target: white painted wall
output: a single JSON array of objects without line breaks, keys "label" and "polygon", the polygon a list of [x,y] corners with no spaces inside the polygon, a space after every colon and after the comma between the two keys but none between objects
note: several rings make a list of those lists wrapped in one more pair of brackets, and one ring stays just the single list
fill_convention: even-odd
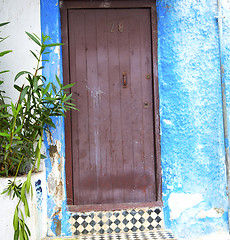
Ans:
[{"label": "white painted wall", "polygon": [[[2,74],[0,76],[0,80],[4,80],[3,90],[6,90],[7,95],[11,97],[13,101],[16,101],[19,93],[13,88],[15,75],[20,71],[24,70],[33,72],[33,69],[36,65],[36,61],[29,50],[37,51],[37,45],[30,40],[25,33],[25,31],[37,34],[39,37],[41,35],[40,16],[40,0],[0,0],[0,23],[5,22],[10,22],[10,24],[0,28],[1,33],[0,34],[1,37],[9,36],[9,38],[0,44],[0,52],[6,50],[13,50],[13,52],[0,58],[0,71],[5,70],[10,70],[10,73]],[[31,219],[28,221],[32,235],[31,239],[35,240],[39,240],[45,236],[47,231],[47,225],[46,220],[47,216],[46,197],[46,187],[45,172],[33,175],[33,184],[38,179],[42,180],[42,198],[39,202],[34,189],[34,197],[31,203]],[[7,196],[0,195],[0,210],[1,214],[0,219],[0,226],[1,238],[7,240],[13,239],[13,216],[15,207],[15,201],[10,200]],[[0,194],[6,186],[8,180],[0,177]],[[25,81],[22,77],[16,84],[20,85]],[[41,204],[39,208],[39,204]]]},{"label": "white painted wall", "polygon": [[[30,240],[40,240],[46,236],[47,228],[47,202],[46,195],[47,197],[46,186],[46,181],[45,172],[39,172],[41,173],[32,174],[31,181],[33,188],[33,198],[28,197],[28,201],[31,217],[27,218],[26,222],[31,232]],[[8,240],[12,240],[14,235],[13,224],[13,218],[15,207],[18,202],[16,198],[14,200],[10,199],[7,195],[0,195],[0,214],[1,212],[0,221],[0,225],[1,239]],[[9,179],[12,181],[14,179],[12,178],[0,178],[0,193],[3,192],[7,185]],[[35,186],[35,182],[39,180],[41,181],[41,186],[42,191],[36,191]],[[17,182],[21,181],[21,183],[25,181],[27,176],[17,177]]]},{"label": "white painted wall", "polygon": [[[17,91],[13,89],[15,75],[20,71],[25,70],[32,71],[35,66],[36,62],[29,50],[36,50],[37,46],[30,40],[25,33],[25,31],[36,34],[39,36],[41,35],[40,18],[40,0],[0,0],[0,22],[9,22],[11,23],[1,28],[0,36],[9,36],[9,38],[0,44],[0,51],[7,50],[13,50],[13,53],[8,54],[4,57],[0,58],[0,70],[10,69],[11,73],[1,74],[0,77],[1,81],[4,77],[5,84],[4,85],[5,92],[6,90],[12,98],[15,102],[17,98]],[[21,84],[24,79],[20,79]]]}]

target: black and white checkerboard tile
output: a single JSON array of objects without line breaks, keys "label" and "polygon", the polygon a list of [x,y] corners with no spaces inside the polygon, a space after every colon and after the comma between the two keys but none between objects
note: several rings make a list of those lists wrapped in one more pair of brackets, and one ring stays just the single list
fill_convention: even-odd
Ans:
[{"label": "black and white checkerboard tile", "polygon": [[72,226],[72,231],[74,235],[84,235],[97,233],[101,234],[106,233],[128,233],[132,232],[135,233],[143,231],[147,231],[157,229],[161,229],[163,226],[163,213],[161,208],[157,207],[158,208],[152,208],[132,209],[116,211],[96,212],[73,213],[70,219],[70,222]]},{"label": "black and white checkerboard tile", "polygon": [[168,240],[172,239],[176,240],[173,235],[171,231],[161,230],[153,230],[153,231],[130,233],[122,233],[104,234],[84,235],[82,235],[78,236],[78,240],[156,240],[154,239],[163,240]]}]

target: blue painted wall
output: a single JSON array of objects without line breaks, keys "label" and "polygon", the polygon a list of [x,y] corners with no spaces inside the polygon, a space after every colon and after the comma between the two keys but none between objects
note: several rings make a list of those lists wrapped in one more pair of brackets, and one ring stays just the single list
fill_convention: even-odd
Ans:
[{"label": "blue painted wall", "polygon": [[[47,132],[45,132],[46,155],[49,156],[45,161],[48,192],[47,200],[48,228],[48,236],[67,236],[71,234],[70,229],[69,214],[66,210],[66,197],[65,174],[65,145],[64,122],[64,117],[58,117],[53,120],[56,125],[56,129],[50,129],[51,135]],[[50,43],[57,43],[61,42],[60,18],[59,1],[57,0],[41,0],[41,29],[44,35],[47,35],[51,37]],[[57,87],[58,85],[54,76],[57,75],[63,83],[62,74],[62,59],[61,50],[58,46],[57,48],[50,48],[50,55],[44,55],[43,59],[49,60],[49,62],[44,62],[44,67],[43,73],[49,82],[53,82]]]},{"label": "blue painted wall", "polygon": [[[227,231],[227,207],[225,161],[224,155],[222,107],[221,102],[220,72],[219,61],[219,45],[217,22],[217,7],[216,0],[201,0],[197,1],[191,0],[157,0],[158,26],[158,51],[160,107],[162,149],[163,195],[165,219],[166,228],[172,229],[178,239],[196,239],[196,237],[216,231]],[[49,235],[55,234],[70,235],[66,207],[65,195],[58,203],[52,194],[48,196],[48,216],[50,220]],[[60,42],[60,17],[58,0],[41,0],[41,10],[42,32],[51,36],[53,42]],[[230,26],[230,4],[224,0],[224,13],[226,17],[224,21],[224,43],[225,59],[224,66],[226,79],[230,78],[230,62],[228,58],[230,51],[229,42]],[[54,49],[50,55],[50,63],[46,64],[45,76],[52,82],[56,73],[62,78],[61,57]],[[57,123],[58,129],[53,132],[53,142],[60,141],[62,146],[59,153],[64,159],[64,129],[63,118],[58,118]],[[48,158],[46,162],[47,179],[52,170],[52,159]],[[229,90],[230,84],[227,82],[227,99],[230,104]],[[46,142],[47,152],[50,147],[49,137]],[[62,171],[61,179],[65,183],[65,177]],[[59,206],[61,201],[61,212]],[[59,210],[53,212],[55,208]]]},{"label": "blue painted wall", "polygon": [[[159,47],[158,51],[160,104],[161,134],[162,144],[163,194],[166,227],[171,228],[176,235],[183,239],[195,239],[200,235],[220,230],[227,231],[227,208],[225,162],[224,153],[224,144],[221,93],[220,80],[218,28],[216,19],[217,13],[217,3],[213,0],[209,1],[205,0],[195,1],[191,0],[169,1],[159,1],[157,2],[158,22],[158,37]],[[226,61],[224,68],[229,72],[230,64]],[[226,47],[226,57],[230,53]],[[228,20],[224,22],[229,26]],[[193,203],[189,204],[189,198]]]}]

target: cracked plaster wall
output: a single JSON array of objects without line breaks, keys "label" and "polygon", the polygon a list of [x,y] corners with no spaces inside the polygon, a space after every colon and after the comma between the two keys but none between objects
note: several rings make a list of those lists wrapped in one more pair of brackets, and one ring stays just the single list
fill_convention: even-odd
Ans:
[{"label": "cracked plaster wall", "polygon": [[[201,0],[197,1],[191,0],[157,0],[158,22],[158,53],[161,131],[161,146],[163,181],[163,194],[165,221],[166,227],[172,229],[178,239],[193,239],[218,231],[227,232],[227,209],[228,205],[226,193],[226,177],[222,112],[219,59],[219,46],[217,20],[217,0]],[[229,104],[229,85],[230,63],[229,59],[230,49],[230,21],[230,1],[224,0],[223,4],[224,24],[224,66],[227,85],[227,99]]]},{"label": "cracked plaster wall", "polygon": [[[65,176],[65,150],[64,127],[64,119],[61,117],[53,119],[57,129],[49,129],[45,135],[46,155],[49,157],[45,160],[47,184],[47,203],[48,207],[47,211],[48,225],[47,236],[66,236],[71,235],[69,219],[69,214],[66,209],[66,199]],[[41,29],[43,33],[51,37],[51,42],[61,42],[60,21],[59,0],[41,0]],[[43,72],[49,82],[52,82],[57,85],[55,75],[57,74],[62,82],[62,76],[61,53],[60,47],[53,47],[50,54],[42,57],[50,61],[45,63],[44,64],[45,68]]]}]

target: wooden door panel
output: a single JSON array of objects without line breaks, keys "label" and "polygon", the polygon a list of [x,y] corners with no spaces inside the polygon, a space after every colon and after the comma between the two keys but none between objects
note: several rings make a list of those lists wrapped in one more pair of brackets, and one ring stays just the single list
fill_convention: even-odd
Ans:
[{"label": "wooden door panel", "polygon": [[[147,73],[152,75],[150,13],[147,9],[92,9],[88,10],[69,10],[69,46],[70,68],[70,82],[77,82],[73,89],[74,96],[80,111],[72,113],[72,135],[74,198],[74,204],[82,205],[89,204],[124,203],[139,202],[152,202],[156,201],[153,129],[152,84],[152,80],[146,78]],[[127,73],[127,88],[123,88],[123,72]]]},{"label": "wooden door panel", "polygon": [[[122,123],[121,127],[122,137],[122,150],[123,162],[121,166],[123,171],[122,173],[125,179],[123,181],[128,183],[124,187],[125,191],[124,192],[124,198],[125,202],[133,202],[134,194],[134,187],[133,157],[134,157],[132,137],[133,134],[132,129],[132,88],[131,90],[132,84],[132,80],[130,74],[130,51],[129,47],[130,41],[130,37],[129,22],[130,14],[125,11],[121,11],[119,14],[119,20],[117,23],[123,23],[123,32],[119,32],[119,52],[120,72],[120,76],[121,102],[121,119]],[[122,76],[123,72],[127,72],[127,81],[128,87],[123,89],[122,84]]]},{"label": "wooden door panel", "polygon": [[111,151],[109,141],[110,143],[110,138],[111,128],[109,123],[110,121],[110,101],[109,88],[110,88],[108,79],[109,79],[108,49],[107,36],[105,38],[104,35],[107,35],[107,15],[102,13],[100,9],[96,11],[97,23],[97,55],[98,61],[97,65],[98,69],[98,79],[100,90],[100,120],[101,126],[107,126],[105,127],[101,127],[100,132],[100,179],[99,177],[100,195],[101,203],[105,203],[113,198],[112,183],[111,181],[106,181],[112,173],[111,161],[110,160]]}]

